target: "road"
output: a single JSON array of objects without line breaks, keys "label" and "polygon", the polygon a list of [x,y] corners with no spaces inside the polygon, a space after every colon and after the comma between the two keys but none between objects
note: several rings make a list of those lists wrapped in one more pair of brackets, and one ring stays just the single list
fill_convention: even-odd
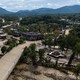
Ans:
[{"label": "road", "polygon": [[21,56],[25,46],[27,46],[27,47],[32,43],[36,43],[36,44],[41,42],[39,41],[35,41],[37,42],[27,42],[24,44],[18,46],[14,48],[8,53],[3,56],[0,60],[0,80],[7,80],[8,77],[14,68]]}]

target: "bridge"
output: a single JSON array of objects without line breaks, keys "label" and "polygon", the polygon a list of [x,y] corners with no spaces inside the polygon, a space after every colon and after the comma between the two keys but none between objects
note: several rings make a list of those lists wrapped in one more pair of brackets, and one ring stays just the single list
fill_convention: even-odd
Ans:
[{"label": "bridge", "polygon": [[24,49],[25,46],[29,47],[28,46],[32,43],[37,43],[35,44],[40,43],[38,41],[36,42],[26,42],[25,44],[19,45],[11,50],[11,51],[4,55],[0,60],[0,80],[7,80],[7,79],[15,67],[15,66],[20,58]]}]

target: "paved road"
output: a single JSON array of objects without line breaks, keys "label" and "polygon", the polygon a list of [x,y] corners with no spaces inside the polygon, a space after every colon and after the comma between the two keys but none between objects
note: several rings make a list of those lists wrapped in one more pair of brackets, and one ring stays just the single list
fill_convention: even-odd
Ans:
[{"label": "paved road", "polygon": [[28,46],[32,43],[39,43],[41,41],[36,41],[38,42],[27,42],[24,44],[18,46],[14,48],[8,53],[0,59],[0,80],[7,80],[8,77],[14,68],[21,56],[24,48],[26,46]]}]

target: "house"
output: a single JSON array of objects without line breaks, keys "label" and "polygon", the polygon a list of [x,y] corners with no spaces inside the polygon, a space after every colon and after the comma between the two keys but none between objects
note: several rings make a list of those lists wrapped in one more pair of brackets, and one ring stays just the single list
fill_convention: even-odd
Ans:
[{"label": "house", "polygon": [[13,24],[2,26],[2,29],[4,29],[11,26]]},{"label": "house", "polygon": [[33,41],[36,40],[42,40],[43,39],[43,35],[41,33],[35,32],[27,32],[22,34],[24,35],[22,36],[25,36],[27,40]]},{"label": "house", "polygon": [[36,32],[23,32],[16,30],[12,30],[12,35],[16,37],[20,37],[21,35],[25,37],[27,41],[28,40],[33,41],[38,40],[42,40],[44,36],[40,33]]},{"label": "house", "polygon": [[66,56],[61,52],[63,51],[55,50],[50,53],[48,55],[55,58],[65,58]]},{"label": "house", "polygon": [[21,36],[21,32],[20,32],[16,30],[12,30],[12,35],[16,37],[20,37]]},{"label": "house", "polygon": [[0,32],[0,39],[6,39],[7,35],[8,34],[4,33],[1,29]]}]

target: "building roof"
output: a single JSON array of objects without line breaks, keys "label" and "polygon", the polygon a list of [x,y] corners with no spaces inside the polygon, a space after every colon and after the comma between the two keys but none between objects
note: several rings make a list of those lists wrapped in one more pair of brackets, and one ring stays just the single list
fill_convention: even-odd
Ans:
[{"label": "building roof", "polygon": [[4,34],[0,34],[0,37],[7,36],[7,34],[5,32]]},{"label": "building roof", "polygon": [[23,34],[27,36],[38,36],[43,34],[36,32],[35,32],[24,32]]},{"label": "building roof", "polygon": [[48,55],[55,58],[64,58],[65,56],[66,55],[62,54],[62,52],[57,50],[55,50],[50,53]]}]

